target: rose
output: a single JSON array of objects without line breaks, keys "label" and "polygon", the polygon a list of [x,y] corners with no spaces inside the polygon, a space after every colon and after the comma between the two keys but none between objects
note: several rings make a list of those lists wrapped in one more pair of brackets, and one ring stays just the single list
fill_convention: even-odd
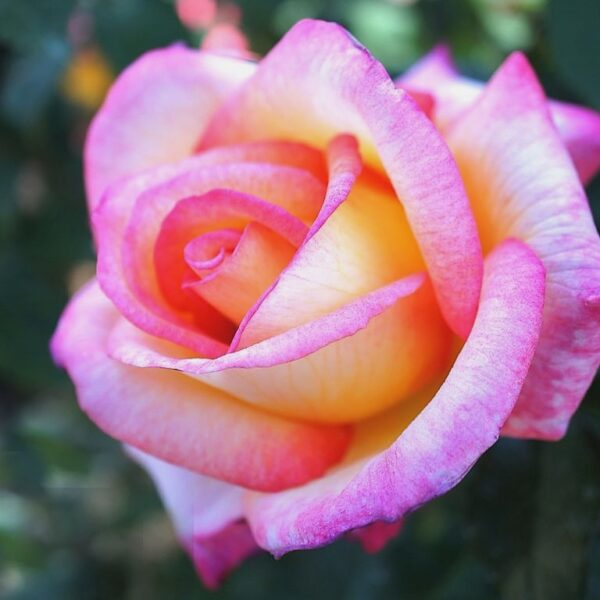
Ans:
[{"label": "rose", "polygon": [[131,453],[149,470],[202,577],[209,586],[259,546],[275,554],[322,545],[349,531],[374,550],[395,533],[404,514],[455,485],[500,434],[546,439],[560,438],[591,380],[599,363],[600,244],[576,170],[587,180],[598,167],[600,117],[581,108],[548,102],[524,56],[511,55],[483,90],[455,75],[440,49],[418,65],[396,87],[379,63],[337,25],[305,20],[294,27],[259,65],[177,47],[146,54],[118,79],[90,129],[85,158],[87,191],[98,252],[98,278],[75,296],[62,318],[52,344],[54,356],[71,373],[82,409],[105,431],[129,445]]}]

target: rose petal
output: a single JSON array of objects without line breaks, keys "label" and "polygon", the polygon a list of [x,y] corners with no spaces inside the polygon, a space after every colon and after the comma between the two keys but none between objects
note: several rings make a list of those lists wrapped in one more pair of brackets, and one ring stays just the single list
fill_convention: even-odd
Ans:
[{"label": "rose petal", "polygon": [[443,313],[453,330],[464,337],[470,329],[478,304],[482,272],[482,258],[476,228],[455,163],[444,142],[433,125],[406,92],[396,88],[381,65],[342,28],[334,24],[307,20],[298,23],[262,61],[256,72],[216,113],[204,136],[203,147],[271,137],[301,141],[322,147],[337,133],[352,133],[360,141],[362,154],[371,166],[379,167],[382,163],[404,207],[433,281]]},{"label": "rose petal", "polygon": [[148,52],[126,69],[114,84],[91,126],[87,137],[85,151],[85,178],[90,210],[94,210],[107,186],[122,178],[160,164],[176,161],[192,154],[208,120],[216,109],[256,69],[253,63],[189,49],[178,44],[167,48]]},{"label": "rose petal", "polygon": [[[449,49],[443,45],[438,45],[398,80],[400,85],[431,93],[434,97],[434,122],[444,131],[448,131],[452,125],[479,96],[484,86],[481,82],[460,76],[454,64]],[[586,183],[591,180],[600,167],[600,115],[595,111],[572,104],[549,100],[549,106],[553,121],[574,163],[582,182]]]},{"label": "rose petal", "polygon": [[171,354],[168,346],[123,322],[113,332],[109,344],[111,356],[131,365],[179,370],[194,376],[247,402],[263,407],[276,414],[288,415],[316,422],[349,422],[361,419],[385,409],[420,387],[445,368],[449,353],[449,332],[439,313],[431,287],[421,275],[414,275],[374,291],[320,318],[241,350],[213,359],[186,358]]},{"label": "rose petal", "polygon": [[318,426],[288,420],[262,412],[200,382],[173,371],[135,368],[111,359],[106,353],[106,340],[117,323],[124,321],[94,281],[76,295],[62,317],[52,342],[53,354],[58,363],[66,367],[76,386],[81,407],[99,427],[113,437],[162,459],[193,471],[246,487],[270,491],[296,485],[320,475],[329,466],[340,459],[348,443],[350,433],[347,428]]},{"label": "rose petal", "polygon": [[484,248],[491,248],[506,237],[516,237],[526,242],[543,262],[547,272],[547,282],[543,329],[539,346],[521,397],[505,430],[510,435],[554,439],[563,436],[570,418],[591,382],[600,362],[600,329],[594,305],[600,295],[600,243],[584,193],[572,164],[551,122],[544,94],[525,58],[519,54],[513,54],[496,73],[478,100],[453,127],[447,138],[462,172],[480,228]]},{"label": "rose petal", "polygon": [[[245,163],[230,165],[215,165],[197,168],[197,163],[202,164],[202,157],[160,167],[128,179],[109,188],[102,203],[92,215],[99,245],[98,277],[104,291],[118,307],[122,314],[144,330],[195,350],[203,356],[218,356],[227,350],[228,344],[223,341],[231,333],[211,306],[195,306],[195,314],[179,314],[165,301],[159,288],[154,262],[155,246],[164,219],[178,201],[223,187],[247,191],[263,198],[265,202],[255,199],[253,205],[260,203],[269,214],[278,214],[290,226],[285,230],[298,241],[306,234],[307,228],[297,219],[286,213],[278,204],[314,216],[320,207],[324,194],[324,186],[308,172],[291,167]],[[179,282],[183,279],[185,268],[183,248],[188,240],[183,240],[180,261],[170,262],[167,266],[175,271],[181,267]],[[213,323],[213,330],[199,329],[197,325],[198,320],[203,324]],[[213,196],[240,195],[233,192],[213,192]],[[193,225],[195,221],[188,221],[187,225]]]},{"label": "rose petal", "polygon": [[480,94],[483,87],[482,83],[460,76],[452,59],[449,48],[441,43],[433,49],[396,80],[398,85],[429,93],[434,97],[433,119],[437,126],[444,132],[450,127],[452,123]]},{"label": "rose petal", "polygon": [[197,474],[165,462],[132,447],[127,447],[128,454],[146,470],[152,479],[171,518],[180,542],[188,551],[200,576],[207,587],[214,589],[232,569],[245,559],[259,550],[247,524],[239,521],[243,518],[243,488]]},{"label": "rose petal", "polygon": [[[224,353],[228,349],[227,338],[231,332],[224,317],[219,315],[210,305],[206,304],[205,322],[213,324],[213,328],[200,331],[193,319],[161,305],[159,292],[142,294],[139,285],[137,290],[132,290],[127,281],[122,253],[122,246],[129,215],[136,200],[153,182],[167,179],[176,172],[176,167],[168,165],[153,170],[149,173],[130,178],[111,186],[105,195],[104,200],[93,214],[92,218],[98,241],[98,252],[97,275],[104,292],[119,309],[122,314],[140,327],[182,345],[195,348],[204,355],[217,356]],[[151,264],[149,272],[153,273]]]},{"label": "rose petal", "polygon": [[407,92],[415,102],[428,118],[432,119],[435,105],[435,100],[433,96],[429,93],[420,90],[418,91],[412,89],[408,86],[398,85]]},{"label": "rose petal", "polygon": [[309,548],[328,543],[343,533],[376,521],[396,521],[408,512],[448,490],[460,481],[482,453],[494,443],[519,394],[535,349],[541,324],[544,290],[544,271],[538,259],[523,243],[508,240],[486,259],[486,272],[478,315],[472,331],[446,380],[435,396],[389,448],[372,458],[334,470],[324,477],[294,489],[274,494],[252,494],[247,500],[247,517],[258,545],[279,556],[291,550]]},{"label": "rose petal", "polygon": [[199,575],[209,589],[216,589],[229,572],[245,559],[261,550],[257,545],[250,529],[245,522],[237,522],[230,525],[216,535],[205,537],[196,536],[187,548]]}]

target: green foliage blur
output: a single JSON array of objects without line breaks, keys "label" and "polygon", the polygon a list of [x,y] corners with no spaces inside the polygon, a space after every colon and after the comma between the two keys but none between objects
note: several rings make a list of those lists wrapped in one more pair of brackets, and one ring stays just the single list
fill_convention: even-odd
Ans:
[{"label": "green foliage blur", "polygon": [[[87,223],[82,176],[81,150],[87,124],[110,78],[144,51],[182,39],[197,46],[203,33],[186,29],[178,20],[171,0],[0,0],[0,597],[9,600],[134,600],[222,598],[461,600],[600,600],[600,403],[597,385],[589,394],[564,440],[553,445],[504,439],[484,456],[459,487],[410,516],[402,535],[378,555],[365,555],[356,543],[343,540],[321,550],[293,553],[276,562],[266,554],[247,561],[216,594],[204,591],[184,553],[180,551],[156,494],[146,475],[122,455],[120,445],[99,432],[79,410],[67,376],[53,366],[47,342],[70,293],[93,273],[94,254]],[[343,23],[395,73],[407,67],[438,40],[448,41],[466,73],[486,79],[512,49],[526,50],[550,95],[600,108],[600,3],[594,0],[239,0],[243,28],[255,53],[264,54],[296,20],[310,15]],[[590,186],[590,198],[597,215],[600,204],[600,181]]]}]

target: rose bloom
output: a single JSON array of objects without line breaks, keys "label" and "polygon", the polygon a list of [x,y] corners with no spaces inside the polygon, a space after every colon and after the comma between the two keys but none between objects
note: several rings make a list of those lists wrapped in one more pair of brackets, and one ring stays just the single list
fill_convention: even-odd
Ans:
[{"label": "rose bloom", "polygon": [[262,548],[274,554],[324,545],[348,532],[374,551],[399,530],[402,516],[456,485],[499,435],[554,440],[561,437],[596,372],[600,358],[600,243],[580,181],[589,180],[600,165],[600,116],[585,109],[548,100],[523,55],[513,53],[485,86],[459,77],[443,47],[435,50],[395,83],[380,64],[339,25],[302,20],[259,64],[175,46],[145,54],[118,78],[90,128],[85,153],[85,174],[92,225],[98,251],[97,278],[78,292],[63,315],[51,345],[55,357],[73,378],[81,407],[100,428],[127,445],[131,454],[149,471],[204,582],[212,587],[242,559]]}]

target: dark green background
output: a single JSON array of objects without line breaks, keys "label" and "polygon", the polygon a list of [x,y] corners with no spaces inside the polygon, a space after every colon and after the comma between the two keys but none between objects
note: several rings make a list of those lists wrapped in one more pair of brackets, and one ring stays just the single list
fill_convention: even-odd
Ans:
[{"label": "dark green background", "polygon": [[[246,562],[216,594],[204,591],[184,553],[178,549],[155,492],[147,477],[121,454],[119,445],[98,432],[78,410],[68,378],[53,367],[47,351],[48,339],[67,297],[68,274],[82,261],[93,260],[84,202],[80,152],[82,134],[90,115],[62,97],[58,83],[73,52],[66,35],[66,21],[75,8],[89,12],[95,19],[95,40],[116,72],[145,50],[179,39],[199,40],[178,23],[171,2],[155,0],[0,0],[0,597],[10,600],[126,599],[131,600],[218,598],[234,599],[295,598],[458,600],[483,599],[600,600],[600,402],[592,389],[563,442],[546,443],[503,440],[485,455],[458,488],[409,517],[404,533],[379,555],[365,555],[355,543],[342,541],[319,551],[293,553],[276,562],[266,554]],[[295,20],[307,15],[341,21],[395,73],[407,66],[439,39],[448,40],[466,72],[486,78],[508,52],[519,47],[527,52],[550,95],[600,108],[600,2],[593,0],[422,0],[416,3],[355,0],[247,0],[240,3],[253,50],[263,54]],[[598,179],[589,190],[596,211],[600,194]]]}]

